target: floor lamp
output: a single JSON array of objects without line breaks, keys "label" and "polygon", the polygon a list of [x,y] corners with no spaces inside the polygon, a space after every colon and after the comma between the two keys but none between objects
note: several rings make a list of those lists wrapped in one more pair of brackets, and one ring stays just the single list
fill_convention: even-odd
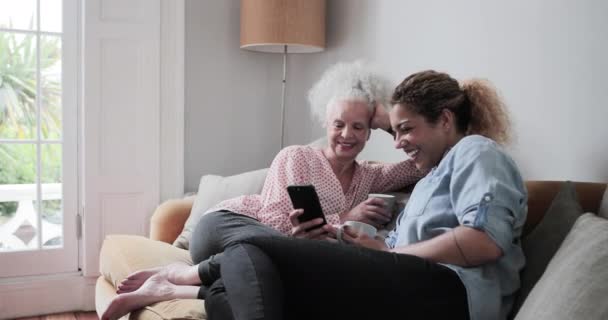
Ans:
[{"label": "floor lamp", "polygon": [[285,106],[285,97],[287,66],[287,53],[308,53],[324,51],[325,45],[325,24],[326,0],[241,0],[240,48],[253,51],[283,54],[283,70],[281,104],[281,150],[284,146]]}]

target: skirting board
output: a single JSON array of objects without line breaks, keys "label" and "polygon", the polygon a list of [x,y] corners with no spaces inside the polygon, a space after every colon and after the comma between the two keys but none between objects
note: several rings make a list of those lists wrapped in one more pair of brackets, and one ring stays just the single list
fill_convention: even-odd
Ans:
[{"label": "skirting board", "polygon": [[95,310],[95,305],[94,301],[96,277],[84,277],[78,274],[69,274],[65,275],[60,275],[33,277],[15,278],[8,280],[0,280],[0,319],[9,319],[70,311],[91,311]]}]

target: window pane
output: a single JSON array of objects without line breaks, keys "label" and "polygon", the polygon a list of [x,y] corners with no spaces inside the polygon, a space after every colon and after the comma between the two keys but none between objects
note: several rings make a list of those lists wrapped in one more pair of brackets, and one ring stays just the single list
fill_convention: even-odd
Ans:
[{"label": "window pane", "polygon": [[[62,247],[63,243],[63,221],[62,202],[60,198],[55,200],[42,200],[42,243],[44,249]],[[59,190],[55,193],[49,193],[43,194],[43,198],[50,198],[61,197],[61,185],[58,185],[55,189]]]},{"label": "window pane", "polygon": [[[8,222],[14,215],[16,211],[18,203],[15,201],[3,201],[1,202],[0,203],[0,227],[4,224]],[[3,197],[8,197],[8,190],[2,189],[5,194]],[[2,188],[1,185],[0,188]]]},{"label": "window pane", "polygon": [[[41,166],[42,170],[41,175],[41,183],[46,184],[57,184],[61,183],[62,179],[61,174],[62,166],[62,148],[61,144],[45,144],[41,146],[41,153],[42,161]],[[43,187],[43,191],[45,190]]]},{"label": "window pane", "polygon": [[61,93],[62,89],[61,82],[61,72],[62,68],[61,63],[61,37],[55,36],[42,36],[40,40],[40,52],[41,58],[40,62],[41,72],[41,91],[42,95],[41,112],[41,130],[43,139],[61,139],[61,124],[62,120],[61,103]]},{"label": "window pane", "polygon": [[37,65],[36,52],[36,36],[7,32],[0,32],[0,139],[32,139],[36,137],[36,69]]},{"label": "window pane", "polygon": [[36,144],[0,144],[0,185],[32,184],[36,183]]},{"label": "window pane", "polygon": [[0,220],[5,226],[0,234],[0,251],[5,251],[29,249],[35,249],[37,245],[37,211],[35,207],[36,197],[36,144],[0,144]]},{"label": "window pane", "polygon": [[63,230],[62,223],[63,217],[61,195],[62,189],[61,184],[62,178],[61,174],[62,166],[62,148],[61,144],[46,144],[41,146],[41,156],[42,160],[41,165],[42,200],[42,243],[44,248],[52,248],[61,247],[63,243]]},{"label": "window pane", "polygon": [[[26,30],[37,30],[36,11],[36,0],[0,0],[0,27],[5,28],[12,28]],[[42,0],[43,2],[48,0]]]},{"label": "window pane", "polygon": [[41,26],[41,31],[54,32],[62,32],[62,0],[40,0],[41,12],[40,22]]}]

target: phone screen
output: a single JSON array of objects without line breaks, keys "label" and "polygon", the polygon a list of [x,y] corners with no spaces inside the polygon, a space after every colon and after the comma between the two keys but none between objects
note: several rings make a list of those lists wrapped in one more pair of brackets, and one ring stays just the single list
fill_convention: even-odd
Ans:
[{"label": "phone screen", "polygon": [[287,190],[291,199],[294,209],[303,209],[304,213],[298,217],[298,221],[301,223],[317,218],[323,218],[323,223],[319,226],[321,226],[327,223],[321,207],[317,193],[313,185],[292,185],[287,187]]}]

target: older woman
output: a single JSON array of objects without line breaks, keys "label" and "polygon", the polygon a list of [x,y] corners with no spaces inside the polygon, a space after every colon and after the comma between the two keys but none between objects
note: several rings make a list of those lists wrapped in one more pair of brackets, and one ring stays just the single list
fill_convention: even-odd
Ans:
[{"label": "older woman", "polygon": [[177,298],[196,298],[205,299],[209,318],[214,319],[213,311],[220,309],[209,305],[225,305],[225,290],[222,280],[218,275],[224,249],[244,238],[269,235],[276,236],[290,235],[298,238],[321,239],[334,239],[335,229],[320,228],[321,218],[299,224],[298,217],[303,214],[302,210],[294,210],[286,189],[290,185],[312,184],[316,188],[325,217],[329,225],[337,226],[348,220],[360,221],[382,228],[391,218],[391,214],[380,199],[367,199],[368,194],[398,189],[413,183],[421,178],[422,174],[410,160],[394,164],[376,164],[356,161],[356,157],[363,150],[372,128],[390,128],[388,114],[385,108],[389,92],[385,81],[361,62],[349,63],[340,63],[327,70],[308,95],[313,115],[327,128],[327,146],[319,149],[309,146],[293,146],[283,149],[273,160],[260,195],[243,196],[220,203],[201,218],[194,232],[190,245],[190,252],[195,265],[174,264],[161,268],[139,271],[129,276],[119,285],[116,297],[103,315],[102,319],[116,319],[132,310],[159,301]]},{"label": "older woman", "polygon": [[[220,274],[226,287],[226,303],[209,313],[222,311],[221,319],[390,319],[394,318],[455,319],[506,319],[519,286],[519,273],[525,261],[519,242],[526,216],[527,193],[516,163],[496,144],[508,141],[509,125],[506,111],[494,88],[485,81],[473,80],[460,84],[447,74],[433,71],[423,71],[407,77],[395,90],[392,100],[393,108],[390,113],[390,123],[395,132],[396,147],[403,150],[420,170],[430,171],[415,187],[405,209],[399,216],[397,226],[386,239],[373,239],[364,234],[344,236],[351,246],[325,242],[260,236],[246,239],[226,249]],[[247,287],[237,285],[244,282],[251,285]],[[323,226],[328,232],[332,226]]]}]

